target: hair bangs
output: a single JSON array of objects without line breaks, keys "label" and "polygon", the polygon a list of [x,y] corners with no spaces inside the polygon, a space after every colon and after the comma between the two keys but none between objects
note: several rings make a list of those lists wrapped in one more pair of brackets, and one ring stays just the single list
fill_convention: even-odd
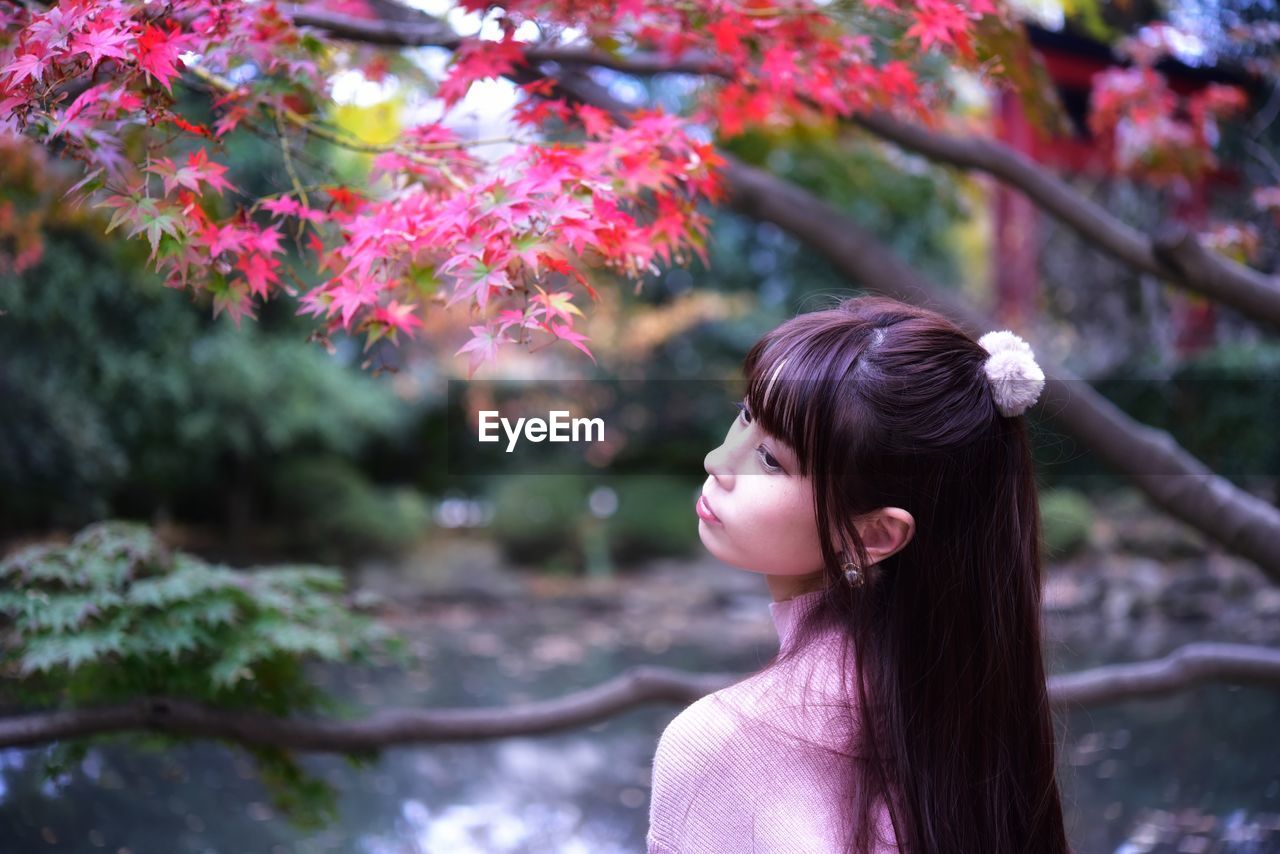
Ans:
[{"label": "hair bangs", "polygon": [[851,334],[846,320],[842,327],[817,330],[792,326],[773,336],[765,336],[749,354],[744,365],[747,382],[746,398],[753,417],[764,431],[786,442],[796,454],[803,475],[811,476],[813,468],[814,437],[829,417],[833,397],[832,390],[838,386],[847,370],[846,359],[832,356],[832,351],[848,349],[831,346],[832,332],[847,339]]}]

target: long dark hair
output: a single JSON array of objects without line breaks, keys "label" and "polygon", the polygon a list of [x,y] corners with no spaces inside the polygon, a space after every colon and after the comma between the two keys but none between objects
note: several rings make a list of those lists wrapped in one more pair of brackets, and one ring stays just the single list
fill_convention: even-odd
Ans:
[{"label": "long dark hair", "polygon": [[[982,369],[988,353],[953,322],[938,313],[878,295],[845,299],[832,309],[800,314],[768,333],[752,347],[745,360],[748,405],[762,429],[790,444],[812,486],[827,585],[793,629],[793,643],[763,668],[777,666],[833,627],[840,627],[845,696],[859,719],[842,754],[857,785],[850,788],[847,852],[872,851],[875,808],[887,804],[900,850],[911,854],[1031,852],[1049,854],[1069,852],[1055,772],[1055,735],[1042,660],[1040,522],[1036,483],[1024,417],[1001,415]],[[903,507],[915,518],[915,533],[904,548],[872,566],[852,520],[879,507]],[[845,581],[841,563],[850,559],[867,568],[865,585],[853,588]]]}]

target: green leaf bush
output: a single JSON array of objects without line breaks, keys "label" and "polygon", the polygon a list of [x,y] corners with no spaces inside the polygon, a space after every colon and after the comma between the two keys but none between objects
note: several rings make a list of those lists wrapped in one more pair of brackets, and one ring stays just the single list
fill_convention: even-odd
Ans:
[{"label": "green leaf bush", "polygon": [[1080,552],[1089,544],[1093,520],[1093,507],[1088,497],[1079,491],[1064,487],[1046,490],[1039,496],[1042,524],[1042,531],[1046,557],[1050,559],[1068,558]]},{"label": "green leaf bush", "polygon": [[587,511],[587,498],[590,483],[578,475],[540,474],[515,476],[503,479],[493,493],[494,510],[491,531],[507,559],[517,563],[534,565],[561,564],[580,566],[582,561],[577,545],[577,532],[582,517]]},{"label": "green leaf bush", "polygon": [[47,234],[45,259],[22,275],[0,275],[0,305],[4,334],[0,336],[0,393],[7,417],[0,419],[0,530],[40,530],[51,526],[76,529],[93,520],[115,516],[150,518],[161,506],[178,521],[220,522],[237,500],[249,510],[243,515],[267,526],[277,521],[257,511],[277,469],[295,459],[325,457],[355,465],[372,446],[399,441],[412,424],[413,408],[395,394],[390,385],[306,342],[306,324],[296,318],[267,316],[275,307],[265,307],[263,321],[236,329],[226,317],[212,320],[208,308],[138,272],[137,246],[98,243],[86,232],[70,229]]},{"label": "green leaf bush", "polygon": [[272,476],[272,496],[289,536],[287,545],[291,552],[321,560],[342,563],[371,555],[391,554],[406,549],[423,536],[431,523],[430,507],[420,493],[407,487],[383,488],[373,486],[359,469],[341,459],[329,457],[291,459],[277,467]]},{"label": "green leaf bush", "polygon": [[[0,563],[0,669],[10,685],[6,700],[25,710],[81,708],[123,702],[145,696],[177,697],[226,709],[285,716],[317,711],[338,712],[341,707],[312,684],[304,667],[310,662],[367,663],[402,652],[402,642],[376,621],[351,610],[344,602],[344,578],[337,569],[298,564],[240,571],[166,548],[146,527],[126,522],[101,522],[85,528],[66,545],[26,547]],[[332,792],[307,777],[285,750],[251,749],[278,806],[300,823],[316,823],[332,812]]]},{"label": "green leaf bush", "polygon": [[619,563],[626,564],[656,557],[667,557],[688,554],[698,547],[697,520],[693,507],[699,484],[682,479],[651,476],[624,478],[617,484],[618,504],[616,513],[608,519],[607,531],[613,556]]}]

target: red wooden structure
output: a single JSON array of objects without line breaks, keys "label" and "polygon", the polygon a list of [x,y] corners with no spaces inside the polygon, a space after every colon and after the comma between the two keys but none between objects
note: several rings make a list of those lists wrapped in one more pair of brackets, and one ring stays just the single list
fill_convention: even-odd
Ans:
[{"label": "red wooden structure", "polygon": [[[999,96],[995,112],[996,136],[1009,146],[1060,174],[1102,177],[1112,174],[1105,156],[1089,136],[1086,119],[1092,76],[1108,68],[1125,64],[1105,44],[1065,31],[1053,31],[1027,24],[1030,43],[1043,62],[1076,132],[1071,136],[1047,136],[1029,122],[1015,94],[1006,91]],[[1037,207],[1018,191],[997,183],[993,202],[996,310],[999,321],[1013,325],[1038,312],[1037,238],[1041,215]],[[1214,305],[1207,300],[1178,290],[1172,297],[1178,354],[1186,355],[1214,343]],[[1184,96],[1213,82],[1249,85],[1249,81],[1230,69],[1190,67],[1173,60],[1164,60],[1155,67],[1166,76],[1172,89]],[[1236,183],[1233,173],[1222,171],[1201,180],[1178,199],[1171,215],[1196,229],[1206,226],[1208,194],[1215,185]]]}]

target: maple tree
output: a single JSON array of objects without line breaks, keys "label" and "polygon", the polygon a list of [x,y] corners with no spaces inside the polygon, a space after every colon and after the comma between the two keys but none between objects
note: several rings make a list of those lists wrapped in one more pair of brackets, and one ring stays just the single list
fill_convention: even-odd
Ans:
[{"label": "maple tree", "polygon": [[[113,211],[108,229],[147,239],[154,265],[172,286],[207,291],[215,313],[254,317],[256,304],[283,294],[297,299],[299,312],[319,317],[325,335],[341,330],[374,341],[413,333],[430,301],[469,310],[471,338],[461,348],[473,372],[505,345],[549,336],[593,355],[574,321],[584,315],[574,300],[596,297],[592,271],[603,268],[637,280],[658,267],[705,255],[706,204],[724,201],[719,157],[706,132],[728,138],[751,126],[820,121],[875,109],[936,126],[950,95],[944,81],[924,76],[916,66],[936,57],[998,83],[1006,74],[995,48],[1015,25],[1006,9],[991,0],[816,5],[795,0],[595,4],[558,0],[488,4],[467,0],[460,7],[483,14],[488,25],[466,38],[442,30],[438,43],[454,55],[434,89],[442,118],[408,128],[391,144],[376,146],[334,131],[324,122],[335,75],[354,54],[333,50],[306,15],[372,16],[365,2],[283,4],[179,0],[159,6],[132,0],[74,0],[46,8],[17,5],[0,10],[6,41],[0,57],[0,116],[7,128],[83,162],[85,173],[69,194]],[[1101,135],[1124,138],[1115,155],[1125,168],[1168,176],[1191,174],[1212,164],[1208,122],[1243,105],[1239,91],[1212,86],[1193,104],[1189,123],[1170,119],[1178,105],[1144,67],[1105,77],[1092,121]],[[377,188],[332,184],[309,190],[292,174],[292,190],[266,198],[240,199],[218,158],[225,136],[253,124],[275,126],[289,167],[290,135],[315,135],[375,156],[369,177]],[[649,67],[702,74],[705,82],[685,116],[650,107],[616,113],[566,97],[543,64],[583,62],[643,72]],[[476,81],[505,76],[520,83],[514,120],[534,136],[497,161],[484,160],[446,121]],[[208,128],[176,112],[174,85],[207,86],[217,118]],[[294,232],[319,283],[307,286],[284,257],[286,228]],[[376,58],[360,68],[372,80],[386,74],[386,59]],[[1146,134],[1135,153],[1134,127]]]}]

